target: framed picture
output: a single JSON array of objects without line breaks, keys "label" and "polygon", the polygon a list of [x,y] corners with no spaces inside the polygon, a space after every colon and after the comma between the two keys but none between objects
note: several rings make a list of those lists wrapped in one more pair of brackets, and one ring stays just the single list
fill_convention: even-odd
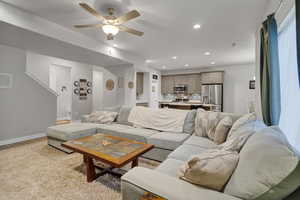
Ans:
[{"label": "framed picture", "polygon": [[255,89],[255,80],[250,80],[249,83],[249,89]]},{"label": "framed picture", "polygon": [[153,80],[158,80],[158,75],[154,74],[152,76]]}]

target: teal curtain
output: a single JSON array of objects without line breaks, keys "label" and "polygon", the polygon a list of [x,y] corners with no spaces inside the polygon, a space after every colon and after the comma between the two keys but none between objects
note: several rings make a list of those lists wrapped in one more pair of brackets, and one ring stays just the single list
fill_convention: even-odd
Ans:
[{"label": "teal curtain", "polygon": [[274,125],[278,125],[280,116],[281,109],[280,92],[280,78],[278,50],[278,39],[277,24],[273,13],[272,15],[268,16],[267,20],[263,24],[261,31],[261,54],[260,73],[261,93],[262,111],[263,119],[266,125],[270,126]]},{"label": "teal curtain", "polygon": [[300,0],[296,0],[295,3],[296,1],[296,23],[297,39],[297,48],[298,64],[298,71],[299,87],[300,85]]}]

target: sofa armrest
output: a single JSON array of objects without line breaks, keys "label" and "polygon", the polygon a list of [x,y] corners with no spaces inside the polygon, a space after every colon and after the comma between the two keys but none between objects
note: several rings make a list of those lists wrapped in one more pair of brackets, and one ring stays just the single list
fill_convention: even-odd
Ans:
[{"label": "sofa armrest", "polygon": [[196,186],[180,179],[162,173],[157,171],[145,168],[140,167],[136,167],[125,174],[122,178],[122,192],[123,200],[139,200],[138,196],[140,196],[145,192],[149,192],[156,195],[169,200],[232,200],[240,200],[240,199],[226,194],[211,190]]},{"label": "sofa armrest", "polygon": [[86,123],[84,122],[88,122],[88,120],[90,116],[91,115],[82,115],[81,118],[81,122]]}]

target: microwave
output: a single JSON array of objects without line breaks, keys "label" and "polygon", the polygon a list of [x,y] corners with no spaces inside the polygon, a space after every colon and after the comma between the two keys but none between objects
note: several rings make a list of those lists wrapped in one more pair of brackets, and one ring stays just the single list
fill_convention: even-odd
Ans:
[{"label": "microwave", "polygon": [[176,85],[174,88],[174,92],[175,94],[186,93],[187,91],[187,86],[185,85]]}]

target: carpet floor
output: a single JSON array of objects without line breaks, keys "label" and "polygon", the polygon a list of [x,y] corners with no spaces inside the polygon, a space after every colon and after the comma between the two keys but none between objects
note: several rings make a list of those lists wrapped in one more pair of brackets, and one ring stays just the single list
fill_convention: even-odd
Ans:
[{"label": "carpet floor", "polygon": [[[86,183],[85,168],[82,159],[82,155],[77,153],[67,154],[48,146],[45,138],[43,138],[8,146],[0,150],[0,200],[121,200],[120,189],[120,179],[109,175],[105,175],[100,177],[92,183]],[[159,163],[145,159],[140,159],[139,165],[148,168],[155,168]],[[122,168],[126,170],[130,170],[130,164]]]}]

